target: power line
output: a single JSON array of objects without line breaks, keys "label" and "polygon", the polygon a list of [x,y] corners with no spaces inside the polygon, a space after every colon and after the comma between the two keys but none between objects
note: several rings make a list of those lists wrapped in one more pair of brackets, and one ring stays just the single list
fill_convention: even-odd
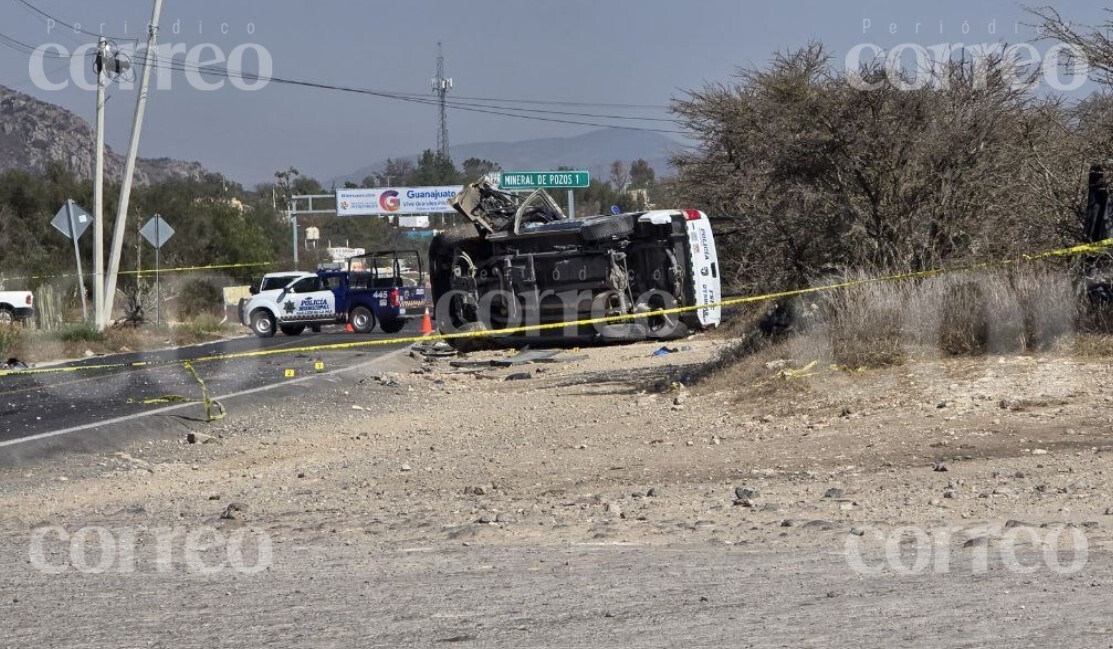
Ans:
[{"label": "power line", "polygon": [[[557,100],[523,99],[461,96],[457,98],[465,101],[577,107],[613,108],[640,110],[668,110],[668,106],[629,103],[585,102]],[[520,111],[593,118],[598,119],[623,119],[645,121],[655,121],[675,123],[673,119],[609,115],[520,108],[509,106],[497,106],[478,104],[470,104],[449,101],[445,104],[463,111],[469,108],[479,109]],[[102,35],[81,29],[37,7],[28,0],[13,0],[42,17],[51,20],[56,24],[86,35],[98,38],[102,36],[111,39],[138,43],[138,39],[120,36]],[[421,100],[423,96],[412,93],[393,92],[337,87],[330,89],[352,91],[363,91],[367,94],[381,93],[379,96],[397,99]],[[296,81],[270,77],[270,82],[299,85]],[[229,70],[230,74],[225,76],[236,75],[247,78],[243,73]],[[562,120],[534,118],[538,121],[567,122]],[[209,69],[208,73],[219,74],[215,69]],[[444,80],[443,69],[437,78]],[[443,57],[439,57],[438,62],[443,66]],[[529,119],[528,116],[506,115]],[[635,129],[628,127],[634,130],[655,130],[653,129]],[[481,110],[475,110],[471,112],[486,112]]]},{"label": "power line", "polygon": [[[652,110],[670,110],[669,106],[663,105],[593,102],[580,102],[557,100],[519,99],[483,97],[457,96],[458,99],[472,101],[542,105],[549,105],[579,107],[612,108]],[[417,97],[415,93],[399,93],[395,94]]]},{"label": "power line", "polygon": [[98,38],[103,37],[115,40],[121,40],[133,42],[138,42],[138,39],[134,39],[124,36],[115,36],[98,34],[81,29],[74,24],[68,23],[45,11],[37,7],[27,0],[13,0],[42,17],[54,22],[55,24],[74,31],[75,32]]},{"label": "power line", "polygon": [[[280,84],[365,95],[426,105],[439,106],[439,100],[409,95],[302,80],[276,77],[264,77],[260,75],[210,66],[188,66],[184,63],[172,60],[166,63],[155,61],[154,66],[181,72],[198,72],[231,79],[235,78],[254,81],[265,81]],[[445,105],[456,110],[536,121],[636,131],[665,133],[670,134],[686,134],[688,131],[604,123],[523,114],[506,111],[511,110],[534,110],[447,101]],[[570,115],[601,119],[640,120],[658,118],[641,118],[630,116],[602,116],[585,113]],[[549,113],[560,111],[537,111]]]},{"label": "power line", "polygon": [[75,58],[74,54],[64,55],[44,50],[40,52],[38,47],[25,43],[5,34],[0,33],[0,44],[20,53],[31,55],[38,53],[45,58],[64,59]]},{"label": "power line", "polygon": [[[604,119],[616,119],[621,120],[678,123],[674,118],[644,117],[626,115],[603,114],[566,111],[524,108],[453,101],[449,105],[479,107],[522,112],[585,117]],[[408,93],[401,96],[409,97]]]}]

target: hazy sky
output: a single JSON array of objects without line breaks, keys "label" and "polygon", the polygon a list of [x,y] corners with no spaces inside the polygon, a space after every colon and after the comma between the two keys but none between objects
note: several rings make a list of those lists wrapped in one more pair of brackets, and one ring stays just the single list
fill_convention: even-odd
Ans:
[{"label": "hazy sky", "polygon": [[[249,53],[242,66],[254,70],[252,51],[263,49],[273,60],[274,76],[427,96],[435,67],[436,43],[442,40],[455,96],[657,105],[709,81],[726,79],[738,65],[763,64],[774,51],[796,48],[816,38],[829,45],[840,59],[857,44],[874,43],[886,48],[909,42],[927,47],[940,43],[1031,42],[1042,52],[1049,48],[1021,23],[1031,20],[1017,2],[953,0],[927,2],[796,0],[766,2],[731,0],[529,0],[387,0],[294,2],[290,0],[165,0],[160,43],[181,48],[174,60],[185,61],[185,51],[210,43],[227,58],[237,47]],[[308,174],[327,179],[394,155],[414,153],[434,145],[437,118],[435,107],[359,95],[275,84],[250,92],[226,85],[218,91],[196,90],[182,72],[167,73],[173,87],[153,91],[140,154],[195,160],[248,184],[271,178],[275,170],[293,165]],[[37,77],[27,55],[0,47],[0,83],[66,107],[92,121],[95,94],[72,83],[69,59],[45,59],[45,78]],[[147,0],[26,0],[40,10],[90,31],[143,39],[152,4]],[[588,127],[451,111],[450,124],[452,142],[505,141],[583,133]],[[17,0],[0,0],[0,33],[36,47],[53,42],[70,51],[95,39],[55,24],[51,30],[42,17]],[[125,150],[136,91],[112,87],[107,141],[118,151]],[[1093,2],[1054,2],[1066,17],[1091,24],[1104,18]],[[535,105],[531,108],[636,116],[668,117],[658,110]],[[669,123],[624,121],[615,123],[671,129]],[[88,59],[71,63],[79,71],[88,68]],[[563,119],[610,122],[600,119],[552,116]],[[213,47],[199,61],[212,60]]]}]

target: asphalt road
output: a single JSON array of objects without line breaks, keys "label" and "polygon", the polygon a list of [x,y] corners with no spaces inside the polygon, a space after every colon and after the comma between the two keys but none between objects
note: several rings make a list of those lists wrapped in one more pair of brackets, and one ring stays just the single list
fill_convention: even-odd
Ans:
[{"label": "asphalt road", "polygon": [[[199,383],[182,367],[181,361],[260,350],[294,349],[309,346],[389,339],[416,335],[416,322],[398,334],[388,335],[380,332],[364,335],[328,330],[319,334],[306,333],[296,337],[279,335],[269,339],[248,337],[163,351],[105,356],[67,364],[72,367],[143,362],[150,363],[150,367],[105,369],[24,376],[0,376],[0,444],[43,434],[144,413],[171,405],[180,397],[199,401],[201,394]],[[399,345],[378,345],[360,348],[307,353],[293,352],[255,358],[195,362],[194,367],[214,398],[291,381],[286,372],[293,369],[296,378],[316,373],[316,363],[323,362],[326,371],[339,369],[369,360],[398,349]],[[194,417],[203,415],[203,409],[199,406],[183,414]]]}]

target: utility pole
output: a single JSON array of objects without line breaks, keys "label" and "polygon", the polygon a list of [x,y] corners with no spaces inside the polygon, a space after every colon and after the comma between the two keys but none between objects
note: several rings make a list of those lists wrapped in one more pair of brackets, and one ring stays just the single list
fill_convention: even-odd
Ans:
[{"label": "utility pole", "polygon": [[299,241],[297,216],[293,211],[292,205],[288,201],[287,208],[287,217],[290,221],[292,226],[292,254],[293,270],[297,271],[299,263]]},{"label": "utility pole", "polygon": [[439,127],[437,137],[437,151],[443,159],[447,159],[449,155],[449,136],[447,116],[447,94],[453,87],[453,79],[445,77],[445,67],[442,44],[438,41],[437,76],[432,81],[433,93],[439,96]]},{"label": "utility pole", "polygon": [[107,40],[102,36],[98,43],[95,68],[97,75],[94,192],[94,253],[94,319],[95,327],[99,332],[105,328],[107,316],[104,307],[104,198],[103,194],[104,182],[104,156],[105,102]]},{"label": "utility pole", "polygon": [[157,59],[157,43],[159,23],[163,0],[155,0],[149,32],[129,149],[126,162],[114,232],[108,274],[104,288],[104,301],[102,318],[106,321],[111,318],[115,295],[126,222],[142,124],[146,106],[151,70]]}]

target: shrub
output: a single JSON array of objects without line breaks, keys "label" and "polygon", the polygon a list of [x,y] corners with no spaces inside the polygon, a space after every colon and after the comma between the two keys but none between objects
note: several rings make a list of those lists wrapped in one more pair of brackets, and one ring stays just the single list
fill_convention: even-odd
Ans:
[{"label": "shrub", "polygon": [[202,315],[214,315],[223,303],[223,295],[221,289],[206,280],[193,280],[186,283],[181,290],[178,317],[182,320],[190,320]]},{"label": "shrub", "polygon": [[197,336],[204,336],[217,333],[223,333],[227,326],[222,320],[211,313],[203,313],[193,318],[178,325],[177,331]]},{"label": "shrub", "polygon": [[22,332],[20,328],[13,326],[0,326],[0,357],[0,361],[6,360],[19,345],[22,339]]},{"label": "shrub", "polygon": [[92,324],[86,323],[77,323],[63,326],[50,334],[55,338],[63,342],[103,342],[104,338],[103,332],[98,331]]}]

